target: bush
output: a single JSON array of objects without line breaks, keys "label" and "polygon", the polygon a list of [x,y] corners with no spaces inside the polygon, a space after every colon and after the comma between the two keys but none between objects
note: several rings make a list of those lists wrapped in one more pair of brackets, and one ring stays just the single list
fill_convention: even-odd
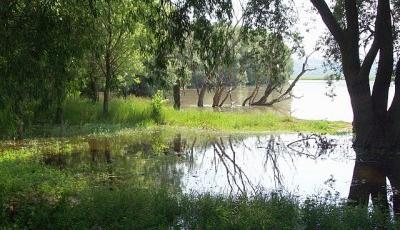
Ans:
[{"label": "bush", "polygon": [[164,123],[165,115],[164,117],[163,110],[163,104],[164,104],[166,100],[164,99],[163,92],[160,90],[159,89],[153,97],[152,96],[151,105],[151,116],[154,121],[158,124],[160,124]]}]

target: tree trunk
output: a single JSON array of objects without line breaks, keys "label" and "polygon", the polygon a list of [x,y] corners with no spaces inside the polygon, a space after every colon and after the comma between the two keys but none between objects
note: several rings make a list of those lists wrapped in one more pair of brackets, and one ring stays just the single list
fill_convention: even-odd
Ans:
[{"label": "tree trunk", "polygon": [[103,108],[103,115],[105,116],[109,114],[109,103],[110,91],[111,85],[110,87],[112,75],[111,64],[111,60],[110,53],[108,52],[106,52],[105,60],[106,68],[106,73],[105,71],[106,76],[105,87],[104,91]]},{"label": "tree trunk", "polygon": [[225,88],[225,87],[222,86],[221,88],[217,88],[214,95],[213,100],[212,108],[213,107],[217,107],[219,106],[222,94],[224,92]]},{"label": "tree trunk", "polygon": [[370,92],[368,76],[361,76],[346,70],[344,67],[344,73],[345,75],[347,88],[350,96],[350,99],[353,112],[353,122],[354,144],[355,147],[363,148],[367,148],[376,141],[373,136],[377,136],[372,133],[374,128],[375,124],[374,114]]},{"label": "tree trunk", "polygon": [[60,136],[63,137],[64,135],[64,109],[62,105],[58,105],[57,107],[56,116],[56,125],[57,123],[60,127]]},{"label": "tree trunk", "polygon": [[58,124],[62,124],[64,121],[64,110],[62,105],[58,105],[56,110],[56,114],[55,123]]},{"label": "tree trunk", "polygon": [[22,112],[23,111],[19,103],[20,100],[15,100],[14,107],[15,105],[14,110],[16,115],[17,135],[17,140],[22,141],[24,138],[24,133],[25,125],[24,121],[22,117],[23,117]]},{"label": "tree trunk", "polygon": [[232,98],[232,91],[237,87],[233,88],[231,87],[228,91],[225,96],[221,102],[221,103],[217,106],[222,107],[228,98],[229,96],[231,99],[231,105],[232,107],[232,100],[231,96]]},{"label": "tree trunk", "polygon": [[204,98],[207,88],[207,86],[205,85],[203,85],[199,92],[198,97],[198,101],[197,103],[198,107],[203,107],[204,105]]},{"label": "tree trunk", "polygon": [[264,95],[256,102],[254,102],[250,105],[265,105],[267,101],[267,100],[272,93],[277,87],[277,85],[269,84],[268,84],[264,92]]},{"label": "tree trunk", "polygon": [[89,91],[88,94],[89,97],[92,101],[94,103],[98,101],[99,101],[98,95],[98,91],[97,72],[97,65],[96,67],[97,58],[98,58],[94,51],[93,50],[89,68],[89,85],[87,90]]},{"label": "tree trunk", "polygon": [[256,86],[249,97],[248,97],[243,101],[242,106],[246,106],[246,105],[248,101],[250,106],[254,101],[253,99],[254,99],[259,89],[259,85],[257,84]]},{"label": "tree trunk", "polygon": [[18,134],[17,139],[21,141],[22,140],[24,139],[24,123],[22,119],[17,119],[18,121],[17,120],[18,128]]},{"label": "tree trunk", "polygon": [[174,109],[179,110],[180,110],[181,105],[180,90],[180,80],[178,79],[173,87],[173,91],[174,105]]}]

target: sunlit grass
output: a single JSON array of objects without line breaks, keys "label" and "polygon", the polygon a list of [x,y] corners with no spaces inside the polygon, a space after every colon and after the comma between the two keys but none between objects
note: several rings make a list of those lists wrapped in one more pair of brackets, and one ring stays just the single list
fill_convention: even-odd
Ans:
[{"label": "sunlit grass", "polygon": [[348,130],[349,126],[347,123],[343,122],[313,121],[300,120],[289,116],[277,115],[272,113],[256,111],[236,112],[216,112],[204,110],[192,109],[185,109],[181,111],[177,111],[167,108],[169,109],[165,109],[166,124],[173,126],[178,126],[196,128],[210,129],[226,131],[250,131],[281,132],[306,132],[329,133],[337,133],[341,131]]},{"label": "sunlit grass", "polygon": [[35,137],[40,136],[50,137],[62,135],[69,136],[91,134],[114,133],[124,129],[157,127],[164,126],[171,128],[182,128],[199,129],[211,131],[232,132],[306,132],[336,134],[350,131],[350,124],[343,122],[313,121],[309,120],[301,120],[288,116],[274,114],[270,112],[263,112],[258,110],[236,111],[223,112],[204,109],[183,109],[179,111],[174,110],[171,105],[155,106],[149,98],[130,97],[126,99],[115,98],[110,101],[109,113],[105,116],[102,110],[102,102],[98,102],[94,103],[88,100],[80,98],[71,98],[66,101],[64,113],[65,125],[61,128],[60,126],[49,123],[38,125],[33,125],[26,136],[31,136]]},{"label": "sunlit grass", "polygon": [[105,117],[103,114],[103,106],[101,102],[94,103],[88,100],[79,98],[71,98],[66,101],[65,110],[65,122],[70,125],[79,125],[91,123],[125,124],[134,125],[142,125],[148,123],[152,123],[154,120],[151,113],[151,104],[149,100],[143,98],[131,97],[127,100],[119,99],[115,99],[110,102],[109,113]]}]

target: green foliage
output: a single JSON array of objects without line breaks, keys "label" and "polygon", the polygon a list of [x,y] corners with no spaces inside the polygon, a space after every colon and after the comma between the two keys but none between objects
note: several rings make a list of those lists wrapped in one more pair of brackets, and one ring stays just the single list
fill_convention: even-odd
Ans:
[{"label": "green foliage", "polygon": [[152,97],[151,104],[151,116],[156,122],[156,123],[160,124],[163,122],[164,118],[163,109],[163,105],[165,101],[163,94],[164,93],[160,90],[156,92],[156,94]]},{"label": "green foliage", "polygon": [[293,63],[291,57],[292,52],[279,35],[269,33],[263,29],[257,29],[255,30],[247,31],[246,41],[241,51],[242,53],[241,63],[247,74],[248,81],[250,85],[256,85],[261,84],[269,86],[281,86],[288,80],[293,70]]}]

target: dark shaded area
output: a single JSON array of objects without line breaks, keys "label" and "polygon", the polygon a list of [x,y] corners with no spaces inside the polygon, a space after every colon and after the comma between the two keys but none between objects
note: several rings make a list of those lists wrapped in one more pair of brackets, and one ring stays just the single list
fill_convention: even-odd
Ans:
[{"label": "dark shaded area", "polygon": [[[380,208],[383,212],[392,212],[398,218],[400,215],[400,199],[399,194],[400,170],[399,172],[400,164],[400,155],[396,154],[378,153],[372,154],[356,148],[357,155],[352,180],[349,196],[349,205],[358,205],[367,206],[371,198],[374,207]],[[387,178],[390,184],[391,190],[390,192],[388,187]],[[391,200],[392,204],[388,204]]]}]

